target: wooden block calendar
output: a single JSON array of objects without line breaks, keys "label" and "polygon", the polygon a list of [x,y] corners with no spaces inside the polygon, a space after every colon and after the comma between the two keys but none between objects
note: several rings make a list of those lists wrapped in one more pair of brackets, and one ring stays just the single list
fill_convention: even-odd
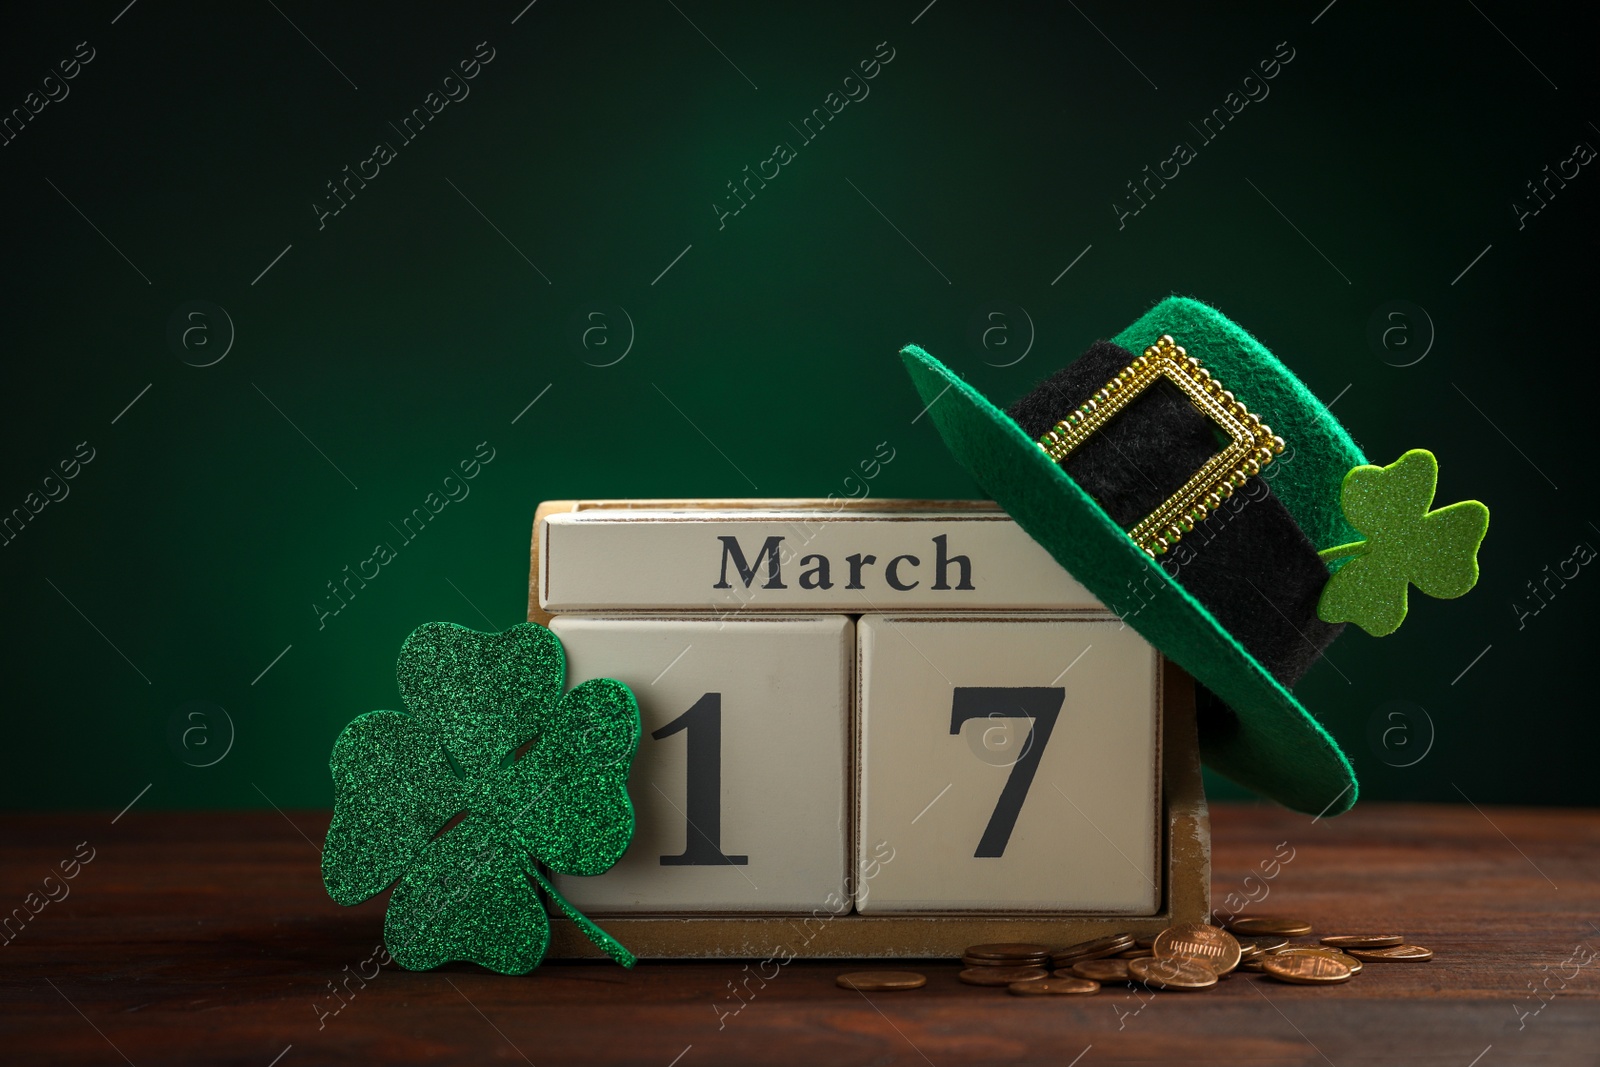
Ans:
[{"label": "wooden block calendar", "polygon": [[[604,876],[558,878],[560,891],[642,958],[953,957],[973,942],[1026,940],[1061,945],[1116,931],[1149,932],[1209,917],[1209,831],[1196,747],[1192,682],[1083,588],[990,501],[707,500],[547,501],[536,510],[528,616],[562,638],[571,678],[610,677],[626,682],[638,698],[643,732],[628,786],[638,825],[627,854]],[[569,921],[554,922],[552,958],[599,954]]]}]

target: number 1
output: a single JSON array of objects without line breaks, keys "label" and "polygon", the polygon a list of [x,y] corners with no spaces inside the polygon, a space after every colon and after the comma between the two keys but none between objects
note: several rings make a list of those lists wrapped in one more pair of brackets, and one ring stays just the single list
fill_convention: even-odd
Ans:
[{"label": "number 1", "polygon": [[705,693],[685,713],[652,733],[652,738],[660,740],[682,731],[687,731],[686,806],[685,851],[678,855],[660,856],[661,865],[748,865],[747,855],[729,856],[722,853],[720,837],[721,797],[720,764],[721,736],[721,693]]},{"label": "number 1", "polygon": [[1064,687],[954,687],[950,733],[958,736],[964,723],[971,719],[1025,717],[1031,719],[1029,731],[974,854],[975,858],[997,858],[1003,855],[1021,809],[1064,701]]}]

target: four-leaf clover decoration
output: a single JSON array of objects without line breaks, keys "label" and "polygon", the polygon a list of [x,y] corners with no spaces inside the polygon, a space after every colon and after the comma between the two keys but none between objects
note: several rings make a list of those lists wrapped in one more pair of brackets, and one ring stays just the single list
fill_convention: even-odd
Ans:
[{"label": "four-leaf clover decoration", "polygon": [[630,967],[634,956],[561,898],[541,869],[582,876],[603,873],[620,858],[634,834],[634,812],[625,785],[641,732],[637,703],[625,684],[609,679],[589,680],[564,693],[565,659],[558,637],[543,627],[526,623],[494,635],[436,621],[417,628],[405,641],[396,667],[404,711],[375,710],[350,721],[335,743],[330,763],[335,786],[335,809],[323,855],[323,882],[338,904],[357,904],[393,885],[383,932],[390,955],[406,969],[427,969],[452,960],[468,960],[502,973],[523,974],[541,962],[549,942],[549,920],[534,882],[611,957]]},{"label": "four-leaf clover decoration", "polygon": [[1431,597],[1454,598],[1472,589],[1478,578],[1477,550],[1486,533],[1490,514],[1483,503],[1471,499],[1431,511],[1438,475],[1437,459],[1428,450],[1412,449],[1388,466],[1357,466],[1343,480],[1341,502],[1345,517],[1368,539],[1323,550],[1319,554],[1324,561],[1347,560],[1331,576],[1318,600],[1318,617],[1328,623],[1355,622],[1373,636],[1385,636],[1399,627],[1407,612],[1407,586],[1412,583]]}]

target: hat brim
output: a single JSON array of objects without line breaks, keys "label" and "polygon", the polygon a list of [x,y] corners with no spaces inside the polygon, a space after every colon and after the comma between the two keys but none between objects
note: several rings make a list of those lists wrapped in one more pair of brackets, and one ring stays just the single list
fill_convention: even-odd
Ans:
[{"label": "hat brim", "polygon": [[1096,501],[1042,451],[1013,420],[927,352],[912,344],[900,352],[907,370],[947,448],[980,485],[1077,580],[1106,605],[1126,599],[1127,589],[1157,590],[1125,621],[1150,643],[1204,685],[1235,713],[1233,723],[1204,723],[1199,737],[1203,762],[1223,775],[1294,810],[1333,816],[1352,807],[1359,791],[1353,769],[1335,741],[1296,699],[1198,602],[1118,526]]}]

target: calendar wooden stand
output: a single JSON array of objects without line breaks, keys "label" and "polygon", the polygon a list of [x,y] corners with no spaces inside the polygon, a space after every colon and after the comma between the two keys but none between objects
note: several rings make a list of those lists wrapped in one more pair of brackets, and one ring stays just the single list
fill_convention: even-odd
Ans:
[{"label": "calendar wooden stand", "polygon": [[[1210,831],[1196,739],[1193,681],[1174,664],[1158,658],[1160,719],[1161,837],[1159,857],[1159,904],[1153,915],[1050,913],[1031,910],[964,911],[948,914],[861,915],[850,909],[834,915],[827,908],[789,914],[697,913],[606,915],[596,920],[640,958],[720,958],[785,961],[790,958],[954,958],[972,943],[1019,941],[1061,946],[1112,933],[1152,934],[1177,923],[1207,921],[1210,914]],[[732,509],[817,511],[996,512],[996,504],[986,501],[743,499],[707,500],[548,501],[538,506],[532,540],[528,620],[549,625],[552,616],[540,608],[542,526],[550,515],[592,509]],[[554,917],[549,955],[553,959],[599,958],[602,954],[570,921]],[[860,804],[852,789],[852,806]]]}]

